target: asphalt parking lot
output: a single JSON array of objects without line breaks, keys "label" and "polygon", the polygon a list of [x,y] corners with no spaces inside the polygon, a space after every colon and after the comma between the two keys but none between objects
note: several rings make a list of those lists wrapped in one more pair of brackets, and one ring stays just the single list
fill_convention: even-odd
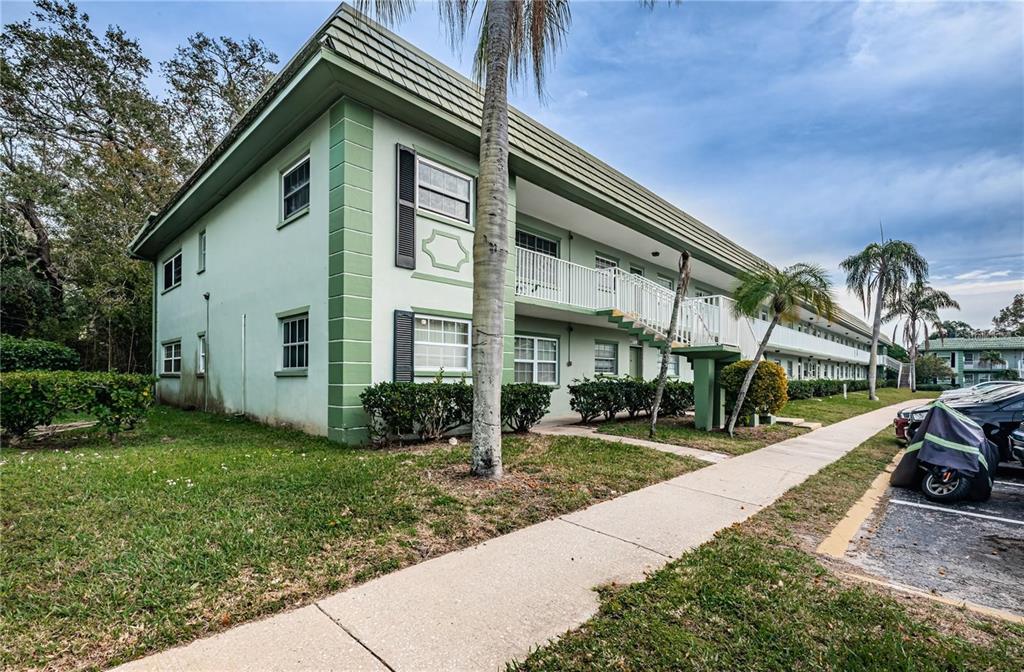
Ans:
[{"label": "asphalt parking lot", "polygon": [[1019,467],[1001,467],[995,480],[991,499],[986,502],[962,502],[950,505],[937,504],[926,499],[920,491],[890,487],[874,518],[865,525],[848,555],[849,559],[880,578],[952,598],[1024,615],[1024,473]]}]

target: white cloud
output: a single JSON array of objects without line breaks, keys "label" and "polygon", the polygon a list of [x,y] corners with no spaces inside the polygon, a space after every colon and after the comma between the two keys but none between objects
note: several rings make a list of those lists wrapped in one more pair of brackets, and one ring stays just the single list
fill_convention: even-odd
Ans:
[{"label": "white cloud", "polygon": [[[974,270],[954,276],[953,280],[983,280],[1009,276],[1012,272],[1008,270],[994,271]],[[931,279],[939,279],[941,276],[936,276]]]}]

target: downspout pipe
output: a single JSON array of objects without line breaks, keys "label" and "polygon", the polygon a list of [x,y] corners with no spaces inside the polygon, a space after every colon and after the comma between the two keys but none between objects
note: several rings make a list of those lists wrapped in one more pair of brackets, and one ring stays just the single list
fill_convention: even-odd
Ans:
[{"label": "downspout pipe", "polygon": [[210,292],[204,292],[203,297],[205,304],[205,314],[204,349],[203,355],[204,357],[204,379],[203,383],[204,387],[204,403],[203,408],[204,412],[208,412],[208,397],[210,377],[210,322],[209,318],[210,308]]}]

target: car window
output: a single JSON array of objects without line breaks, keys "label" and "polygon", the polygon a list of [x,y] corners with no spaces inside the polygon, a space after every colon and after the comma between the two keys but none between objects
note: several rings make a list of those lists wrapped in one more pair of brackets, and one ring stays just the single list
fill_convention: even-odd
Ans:
[{"label": "car window", "polygon": [[1024,410],[1024,399],[1021,399],[1004,406],[999,410],[1006,411],[1017,411]]}]

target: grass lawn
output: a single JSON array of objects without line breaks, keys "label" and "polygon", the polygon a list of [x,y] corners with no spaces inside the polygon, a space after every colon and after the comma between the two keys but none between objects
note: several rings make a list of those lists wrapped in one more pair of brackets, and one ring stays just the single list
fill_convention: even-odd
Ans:
[{"label": "grass lawn", "polygon": [[783,417],[796,417],[827,425],[870,411],[889,405],[916,398],[924,400],[937,397],[939,392],[921,392],[913,393],[907,388],[881,388],[877,390],[878,402],[869,401],[867,391],[849,393],[846,400],[841,394],[828,397],[797,400],[789,401],[778,414]]},{"label": "grass lawn", "polygon": [[775,504],[744,523],[721,531],[713,540],[663,568],[646,581],[626,588],[605,590],[599,615],[554,643],[535,652],[513,669],[535,671],[548,670],[1015,670],[1024,669],[1024,628],[913,597],[894,598],[884,591],[833,575],[812,553],[813,545],[839,520],[900,448],[886,430],[793,490]]},{"label": "grass lawn", "polygon": [[[785,425],[750,427],[737,427],[733,438],[723,431],[706,431],[697,429],[691,417],[658,419],[657,441],[733,455],[743,454],[798,435],[807,430]],[[778,414],[783,417],[799,417],[809,421],[829,424],[889,405],[914,398],[928,399],[938,395],[934,392],[920,392],[913,394],[907,389],[882,388],[878,391],[879,401],[873,402],[868,399],[867,392],[849,393],[847,400],[840,395],[824,398],[790,401]],[[598,429],[602,433],[648,439],[649,420],[644,419],[634,420],[615,420],[602,423]]]},{"label": "grass lawn", "polygon": [[700,467],[703,463],[648,449],[576,437],[508,437],[503,444],[507,476],[500,484],[468,478],[468,445],[443,444],[382,451],[351,449],[293,431],[270,428],[235,418],[158,407],[144,426],[125,435],[117,447],[87,431],[68,432],[1,452],[3,542],[0,546],[0,668],[90,669],[107,666],[312,599],[411,564]]}]

